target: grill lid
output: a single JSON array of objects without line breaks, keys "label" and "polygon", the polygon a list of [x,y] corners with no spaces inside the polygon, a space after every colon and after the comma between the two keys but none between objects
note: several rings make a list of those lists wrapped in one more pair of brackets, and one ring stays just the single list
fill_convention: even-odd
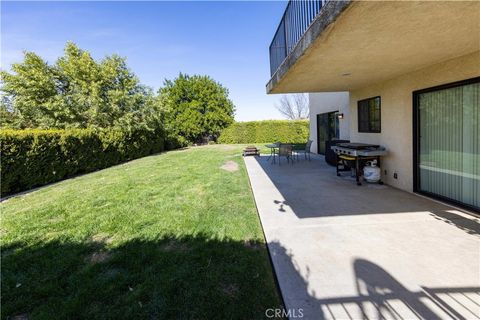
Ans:
[{"label": "grill lid", "polygon": [[337,146],[350,149],[357,150],[366,150],[377,149],[381,146],[377,145],[360,143],[338,143]]}]

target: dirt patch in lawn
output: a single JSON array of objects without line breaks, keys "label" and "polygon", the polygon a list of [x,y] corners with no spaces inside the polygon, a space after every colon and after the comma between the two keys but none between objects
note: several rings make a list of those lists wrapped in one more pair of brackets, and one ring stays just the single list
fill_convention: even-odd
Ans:
[{"label": "dirt patch in lawn", "polygon": [[99,245],[103,245],[112,243],[113,239],[113,237],[109,236],[110,235],[103,233],[99,233],[101,234],[97,234],[91,237],[91,242]]},{"label": "dirt patch in lawn", "polygon": [[48,222],[53,224],[56,223],[62,222],[66,220],[65,219],[63,216],[58,216],[48,219]]},{"label": "dirt patch in lawn", "polygon": [[88,257],[87,260],[89,263],[93,264],[100,263],[104,262],[110,258],[110,253],[106,251],[98,251],[100,252],[95,252]]},{"label": "dirt patch in lawn", "polygon": [[229,172],[234,172],[239,170],[239,165],[234,161],[227,161],[225,164],[220,167],[222,169]]}]

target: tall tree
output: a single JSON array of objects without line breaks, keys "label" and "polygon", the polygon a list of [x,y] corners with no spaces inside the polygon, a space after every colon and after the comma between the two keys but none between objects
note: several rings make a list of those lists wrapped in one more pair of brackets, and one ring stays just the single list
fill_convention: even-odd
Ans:
[{"label": "tall tree", "polygon": [[309,107],[308,96],[305,94],[294,94],[292,95],[283,95],[280,100],[279,103],[275,106],[280,113],[288,119],[292,120],[307,119],[309,116]]},{"label": "tall tree", "polygon": [[18,118],[19,127],[61,128],[74,127],[104,127],[134,125],[148,121],[153,114],[151,110],[154,106],[153,92],[140,84],[137,77],[133,74],[127,66],[124,58],[114,55],[106,57],[100,61],[95,61],[87,51],[82,50],[72,43],[67,43],[62,57],[58,59],[54,65],[49,65],[37,55],[31,52],[26,52],[23,62],[11,65],[13,73],[1,71],[2,87],[6,107],[4,109],[13,112]]},{"label": "tall tree", "polygon": [[191,76],[180,74],[175,80],[165,80],[164,87],[159,90],[159,100],[165,112],[165,123],[167,132],[177,135],[188,142],[199,142],[211,136],[216,139],[222,129],[226,127],[234,121],[234,107],[233,103],[228,96],[228,90],[210,77],[197,75]]},{"label": "tall tree", "polygon": [[37,127],[40,123],[51,124],[58,113],[59,102],[58,95],[58,88],[59,78],[54,69],[50,66],[40,57],[34,53],[30,52],[26,52],[22,63],[12,65],[13,74],[2,71],[1,73],[2,89],[2,103],[6,106],[4,111],[9,111],[17,115],[22,127]]}]

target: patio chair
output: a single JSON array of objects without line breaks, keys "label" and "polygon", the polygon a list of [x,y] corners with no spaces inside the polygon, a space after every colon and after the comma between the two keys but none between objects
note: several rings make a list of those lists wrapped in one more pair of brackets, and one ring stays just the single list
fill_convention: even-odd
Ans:
[{"label": "patio chair", "polygon": [[297,155],[303,153],[304,155],[305,161],[307,158],[307,154],[308,156],[308,160],[311,161],[311,156],[310,158],[311,151],[310,153],[311,146],[313,142],[312,140],[308,140],[308,141],[305,146],[305,149],[303,150],[296,150]]},{"label": "patio chair", "polygon": [[278,157],[278,162],[280,166],[281,164],[281,157],[285,157],[287,159],[287,163],[291,161],[293,165],[293,146],[290,144],[284,144],[280,143],[279,146],[277,153]]},{"label": "patio chair", "polygon": [[302,143],[303,144],[296,143],[294,144],[292,144],[293,152],[293,156],[297,161],[299,158],[299,151],[303,151],[305,148],[306,144]]}]

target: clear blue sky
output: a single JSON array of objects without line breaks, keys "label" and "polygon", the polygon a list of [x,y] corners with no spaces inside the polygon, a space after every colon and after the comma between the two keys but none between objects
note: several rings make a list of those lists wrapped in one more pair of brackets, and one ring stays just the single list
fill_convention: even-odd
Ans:
[{"label": "clear blue sky", "polygon": [[265,85],[269,78],[269,61],[268,48],[287,1],[245,2],[58,2],[9,2],[1,1],[1,68],[8,70],[11,63],[21,61],[23,50],[34,51],[51,63],[60,56],[66,41],[72,41],[98,58],[114,53],[127,57],[127,63],[143,83],[157,90],[165,78],[172,79],[180,72],[191,74],[204,74],[209,75],[229,88],[231,97],[237,108],[236,119],[240,121],[283,118],[274,107],[280,96],[265,94]]}]

